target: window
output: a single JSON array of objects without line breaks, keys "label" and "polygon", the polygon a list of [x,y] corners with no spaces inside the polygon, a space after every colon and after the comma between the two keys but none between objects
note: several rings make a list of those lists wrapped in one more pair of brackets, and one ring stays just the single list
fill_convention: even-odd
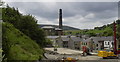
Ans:
[{"label": "window", "polygon": [[77,45],[76,43],[75,45]]},{"label": "window", "polygon": [[110,45],[110,42],[108,42],[108,45]]},{"label": "window", "polygon": [[112,42],[112,45],[114,45],[114,42]]},{"label": "window", "polygon": [[68,41],[63,41],[63,44],[68,44]]},{"label": "window", "polygon": [[80,48],[79,47],[75,47],[75,49],[80,50]]},{"label": "window", "polygon": [[63,45],[64,48],[68,48],[68,45]]},{"label": "window", "polygon": [[77,47],[74,48],[77,49]]},{"label": "window", "polygon": [[98,47],[98,44],[95,45]]},{"label": "window", "polygon": [[105,45],[107,45],[107,42],[105,42]]},{"label": "window", "polygon": [[84,44],[85,46],[85,43]]}]

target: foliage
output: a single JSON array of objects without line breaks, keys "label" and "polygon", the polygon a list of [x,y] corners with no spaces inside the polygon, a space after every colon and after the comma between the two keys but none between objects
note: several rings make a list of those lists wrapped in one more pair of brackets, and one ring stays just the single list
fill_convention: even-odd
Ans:
[{"label": "foliage", "polygon": [[19,13],[18,9],[13,8],[15,7],[12,8],[8,6],[6,7],[8,8],[3,8],[2,10],[3,20],[4,22],[8,22],[14,25],[16,29],[17,28],[18,29],[26,35],[30,37],[30,38],[35,41],[40,45],[38,46],[44,47],[46,45],[46,41],[44,31],[38,27],[37,22],[37,20],[35,19],[36,18],[31,15],[23,15],[20,13]]},{"label": "foliage", "polygon": [[3,29],[2,27],[3,31],[3,37],[2,35],[3,39],[3,43],[2,41],[3,45],[2,43],[3,49],[3,54],[5,54],[5,57],[3,57],[8,59],[6,60],[37,60],[42,58],[43,50],[39,48],[38,44],[35,43],[37,42],[35,42],[28,37],[29,36],[23,35],[25,34],[21,32],[12,25],[13,24],[7,23],[3,23]]},{"label": "foliage", "polygon": [[[79,33],[79,34],[93,36],[113,36],[113,23],[111,24],[104,25],[100,27],[95,27],[94,29],[84,30],[73,30],[65,31],[65,35],[67,35],[71,33],[73,35],[75,35]],[[117,26],[117,36],[119,39],[120,35],[120,20],[116,20]]]},{"label": "foliage", "polygon": [[46,39],[46,46],[44,47],[51,47],[53,43],[50,39]]}]

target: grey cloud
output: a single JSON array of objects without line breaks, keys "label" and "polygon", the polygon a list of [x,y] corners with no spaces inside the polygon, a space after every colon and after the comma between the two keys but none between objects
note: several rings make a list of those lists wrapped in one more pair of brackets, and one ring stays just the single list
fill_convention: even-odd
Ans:
[{"label": "grey cloud", "polygon": [[[61,3],[55,3],[56,6],[54,7],[50,7],[52,6],[50,5],[54,3],[46,3],[35,2],[21,3],[17,2],[19,3],[14,3],[14,5],[18,7],[23,8],[24,11],[26,11],[26,13],[30,13],[35,15],[47,18],[57,18],[58,16],[58,9],[61,8],[63,9],[63,16],[66,17],[71,17],[76,15],[77,14],[83,15],[84,16],[88,14],[90,12],[94,13],[99,16],[100,13],[104,14],[106,17],[106,15],[108,16],[113,15],[113,16],[117,14],[115,12],[115,14],[113,13],[111,12],[109,13],[110,15],[107,15],[105,11],[108,10],[112,11],[117,12],[116,10],[117,6],[117,3],[113,2],[108,2],[110,3],[106,2],[75,2],[65,3],[67,2]],[[45,5],[43,4],[47,4],[47,8]],[[113,14],[112,15],[110,14],[112,13]]]},{"label": "grey cloud", "polygon": [[2,1],[11,2],[118,2],[120,0],[4,0]]},{"label": "grey cloud", "polygon": [[[80,21],[80,23],[88,25],[86,24],[89,23],[93,23],[99,21],[101,25],[102,24],[103,24],[107,23],[105,24],[112,22],[112,21],[116,16],[117,18],[117,2],[52,2],[54,3],[46,2],[47,3],[43,2],[45,3],[41,2],[9,2],[11,3],[7,3],[11,6],[17,7],[18,8],[22,11],[24,12],[22,13],[31,14],[38,17],[46,19],[51,22],[53,23],[57,23],[56,22],[58,18],[58,9],[62,8],[63,10],[63,18],[66,20],[70,17],[74,17],[68,21],[66,21],[65,20],[64,24],[76,26],[76,23],[77,23],[77,25]],[[80,20],[82,19],[79,19],[73,18],[77,15],[79,15],[83,17],[84,18],[81,22]],[[95,15],[94,16],[93,18],[87,18],[85,17],[91,13]],[[75,23],[69,22],[72,21],[74,22],[75,20],[79,22],[78,23],[76,21]],[[42,21],[44,20],[40,20],[38,21]],[[80,18],[82,17],[77,17]],[[93,24],[92,26],[94,26]],[[111,21],[108,21],[109,20]],[[89,26],[88,27],[89,29]]]}]

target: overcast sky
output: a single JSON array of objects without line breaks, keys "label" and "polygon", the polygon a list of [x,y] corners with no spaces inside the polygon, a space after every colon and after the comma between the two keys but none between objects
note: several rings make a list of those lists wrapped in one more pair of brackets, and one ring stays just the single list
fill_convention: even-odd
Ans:
[{"label": "overcast sky", "polygon": [[4,0],[2,1],[11,2],[118,2],[120,0]]},{"label": "overcast sky", "polygon": [[53,24],[58,25],[58,11],[60,8],[63,9],[63,24],[66,25],[74,27],[81,29],[93,29],[94,27],[101,26],[106,24],[111,23],[118,18],[118,6],[117,2],[8,2],[6,3],[12,7],[14,7],[18,8],[21,13],[26,14],[30,14],[34,16],[38,20],[38,24]]}]

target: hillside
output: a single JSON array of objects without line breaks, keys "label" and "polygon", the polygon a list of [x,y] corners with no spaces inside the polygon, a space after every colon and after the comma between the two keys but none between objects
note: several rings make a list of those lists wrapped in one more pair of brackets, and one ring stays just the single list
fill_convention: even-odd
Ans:
[{"label": "hillside", "polygon": [[5,55],[5,59],[6,58],[9,60],[37,60],[42,58],[42,56],[43,50],[41,49],[40,48],[37,43],[36,43],[27,36],[25,35],[13,26],[12,24],[6,23],[3,22],[3,43],[2,41],[3,45],[3,50]]},{"label": "hillside", "polygon": [[[67,35],[70,33],[73,35],[80,34],[84,35],[97,36],[113,36],[113,23],[111,24],[104,25],[100,27],[95,27],[94,29],[84,30],[71,30],[65,31],[66,36]],[[119,35],[120,25],[120,20],[117,20],[116,22],[117,26],[116,24],[117,28],[117,35]]]},{"label": "hillside", "polygon": [[28,14],[25,15],[20,13],[19,10],[13,7],[12,8],[7,5],[6,8],[2,8],[2,18],[3,22],[7,22],[12,24],[14,27],[20,31],[33,40],[41,47],[45,47],[46,43],[46,40],[44,31],[38,27],[37,21],[36,18],[29,14],[27,15]]},{"label": "hillside", "polygon": [[65,34],[68,35],[70,33],[73,35],[79,34],[84,35],[96,36],[100,35],[98,36],[112,36],[113,34],[113,29],[109,27],[107,27],[103,29],[95,29],[83,30],[71,30],[65,31]]},{"label": "hillside", "polygon": [[[68,26],[63,26],[63,30],[78,30],[80,29],[76,28]],[[50,25],[40,24],[39,26],[40,28],[44,26],[51,26],[57,28],[60,26],[56,25]]]}]

